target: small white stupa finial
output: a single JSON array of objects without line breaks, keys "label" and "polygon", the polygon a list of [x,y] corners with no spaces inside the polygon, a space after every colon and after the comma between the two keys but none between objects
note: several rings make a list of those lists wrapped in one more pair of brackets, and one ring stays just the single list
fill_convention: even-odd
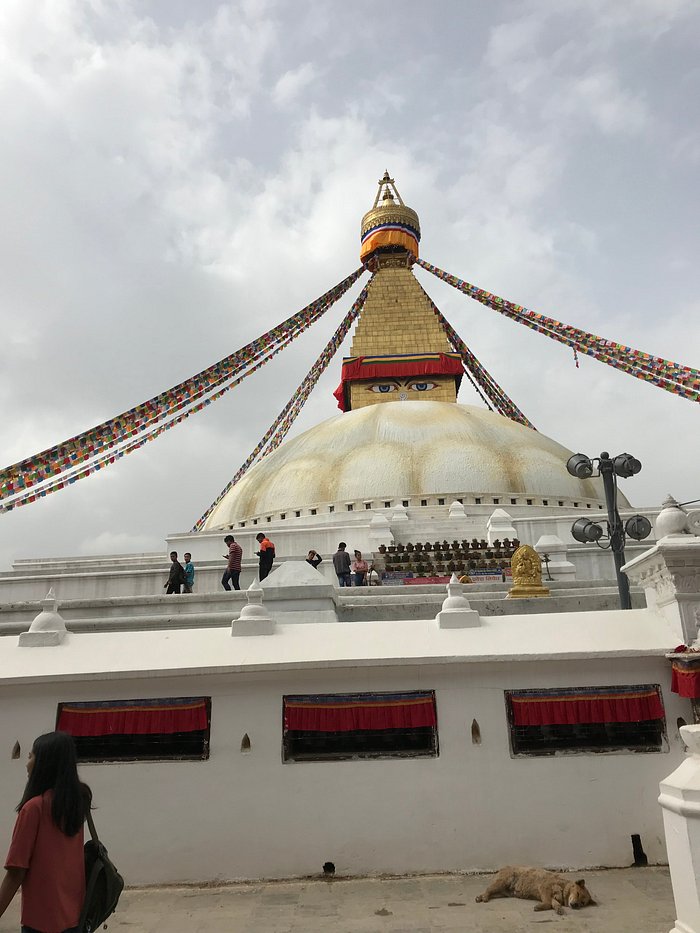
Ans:
[{"label": "small white stupa finial", "polygon": [[58,645],[63,641],[67,633],[66,625],[58,610],[58,604],[53,587],[51,587],[45,598],[40,601],[41,611],[33,620],[28,631],[19,634],[19,647],[42,647]]},{"label": "small white stupa finial", "polygon": [[247,603],[241,610],[239,617],[232,622],[231,636],[254,635],[269,635],[274,633],[276,624],[263,605],[263,589],[256,578],[246,591]]},{"label": "small white stupa finial", "polygon": [[441,610],[436,616],[436,620],[440,628],[457,628],[476,627],[480,625],[479,613],[471,608],[468,600],[464,595],[464,585],[460,582],[454,571],[447,585],[447,596],[443,602]]}]

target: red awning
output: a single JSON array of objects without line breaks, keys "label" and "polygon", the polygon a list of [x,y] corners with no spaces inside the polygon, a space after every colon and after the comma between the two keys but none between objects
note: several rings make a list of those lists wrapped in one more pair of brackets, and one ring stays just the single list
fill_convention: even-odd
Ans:
[{"label": "red awning", "polygon": [[417,697],[408,697],[364,699],[344,699],[340,697],[294,698],[285,698],[284,709],[285,730],[298,731],[339,732],[366,730],[380,730],[425,727],[434,727],[436,723],[435,697],[431,694]]},{"label": "red awning", "polygon": [[651,688],[632,692],[566,693],[558,694],[554,692],[523,696],[510,696],[514,725],[521,726],[562,725],[571,724],[630,722],[644,721],[664,718],[664,711],[657,689]]},{"label": "red awning", "polygon": [[700,698],[700,670],[697,666],[689,667],[673,660],[672,668],[671,691],[683,697],[693,699]]},{"label": "red awning", "polygon": [[84,704],[62,704],[56,728],[78,737],[94,737],[112,735],[167,734],[205,730],[208,724],[206,700],[198,698],[187,702],[171,703],[166,700]]}]

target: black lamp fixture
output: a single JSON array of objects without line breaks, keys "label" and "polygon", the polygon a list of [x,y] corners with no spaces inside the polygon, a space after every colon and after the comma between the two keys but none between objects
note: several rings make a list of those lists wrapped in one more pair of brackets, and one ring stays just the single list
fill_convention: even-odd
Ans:
[{"label": "black lamp fixture", "polygon": [[[643,515],[632,516],[623,524],[617,508],[617,477],[628,478],[640,472],[643,464],[629,453],[623,453],[611,458],[608,452],[603,451],[598,458],[590,458],[580,453],[572,455],[567,462],[567,471],[577,479],[588,479],[595,475],[602,477],[608,515],[606,535],[602,523],[585,518],[577,519],[572,526],[571,533],[575,540],[584,544],[593,543],[602,548],[610,548],[613,554],[621,608],[630,610],[631,604],[628,579],[621,569],[625,562],[624,548],[626,535],[635,540],[644,540],[651,532],[651,522]],[[604,537],[607,543],[600,543]]]}]

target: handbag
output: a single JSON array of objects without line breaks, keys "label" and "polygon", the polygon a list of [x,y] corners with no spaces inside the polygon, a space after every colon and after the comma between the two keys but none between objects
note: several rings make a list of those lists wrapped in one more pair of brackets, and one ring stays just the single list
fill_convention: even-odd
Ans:
[{"label": "handbag", "polygon": [[107,920],[115,910],[124,885],[123,878],[109,858],[107,849],[99,839],[90,809],[86,817],[91,837],[84,845],[86,888],[85,899],[77,929],[79,933],[92,933]]}]

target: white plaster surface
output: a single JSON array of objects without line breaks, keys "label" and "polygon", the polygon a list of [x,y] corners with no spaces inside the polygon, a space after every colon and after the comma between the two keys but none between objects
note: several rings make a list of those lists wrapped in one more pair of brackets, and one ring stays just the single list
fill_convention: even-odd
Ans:
[{"label": "white plaster surface", "polygon": [[664,827],[677,917],[673,933],[700,933],[700,724],[681,727],[681,737],[688,746],[689,754],[678,768],[660,783],[659,803],[663,810]]},{"label": "white plaster surface", "polygon": [[[65,644],[45,652],[21,652],[3,638],[2,672],[11,669],[0,684],[0,781],[7,797],[18,800],[25,782],[24,760],[11,760],[10,749],[19,740],[24,756],[35,736],[53,728],[58,701],[207,695],[212,699],[211,754],[207,761],[82,765],[81,774],[94,790],[96,823],[129,884],[292,877],[315,873],[326,858],[334,861],[340,874],[492,870],[510,862],[577,867],[631,863],[630,833],[639,833],[651,862],[665,861],[661,813],[656,803],[658,782],[682,760],[682,749],[673,725],[679,715],[688,716],[688,703],[667,692],[668,666],[663,657],[566,658],[561,652],[558,660],[475,660],[458,646],[479,639],[482,629],[438,630],[432,621],[430,633],[447,647],[426,659],[426,645],[411,645],[407,628],[379,631],[371,652],[359,652],[357,644],[374,625],[356,631],[355,646],[336,647],[334,659],[301,662],[293,647],[304,626],[292,626],[269,638],[232,638],[222,629],[215,639],[146,633],[135,638],[104,635],[70,635]],[[504,689],[608,684],[661,683],[669,728],[669,751],[658,754],[578,755],[511,759],[503,694]],[[282,698],[285,694],[435,689],[440,747],[438,758],[282,763]],[[387,662],[400,638],[422,658]],[[0,811],[0,837],[9,838],[14,815],[9,806]],[[321,645],[344,626],[312,626]],[[473,746],[469,730],[473,719],[479,722],[482,743]],[[36,658],[32,669],[18,669],[18,653]],[[241,739],[248,734],[252,748],[242,755]],[[347,658],[370,653],[369,663]],[[276,668],[266,663],[275,648]],[[327,655],[318,644],[313,655]]]}]

